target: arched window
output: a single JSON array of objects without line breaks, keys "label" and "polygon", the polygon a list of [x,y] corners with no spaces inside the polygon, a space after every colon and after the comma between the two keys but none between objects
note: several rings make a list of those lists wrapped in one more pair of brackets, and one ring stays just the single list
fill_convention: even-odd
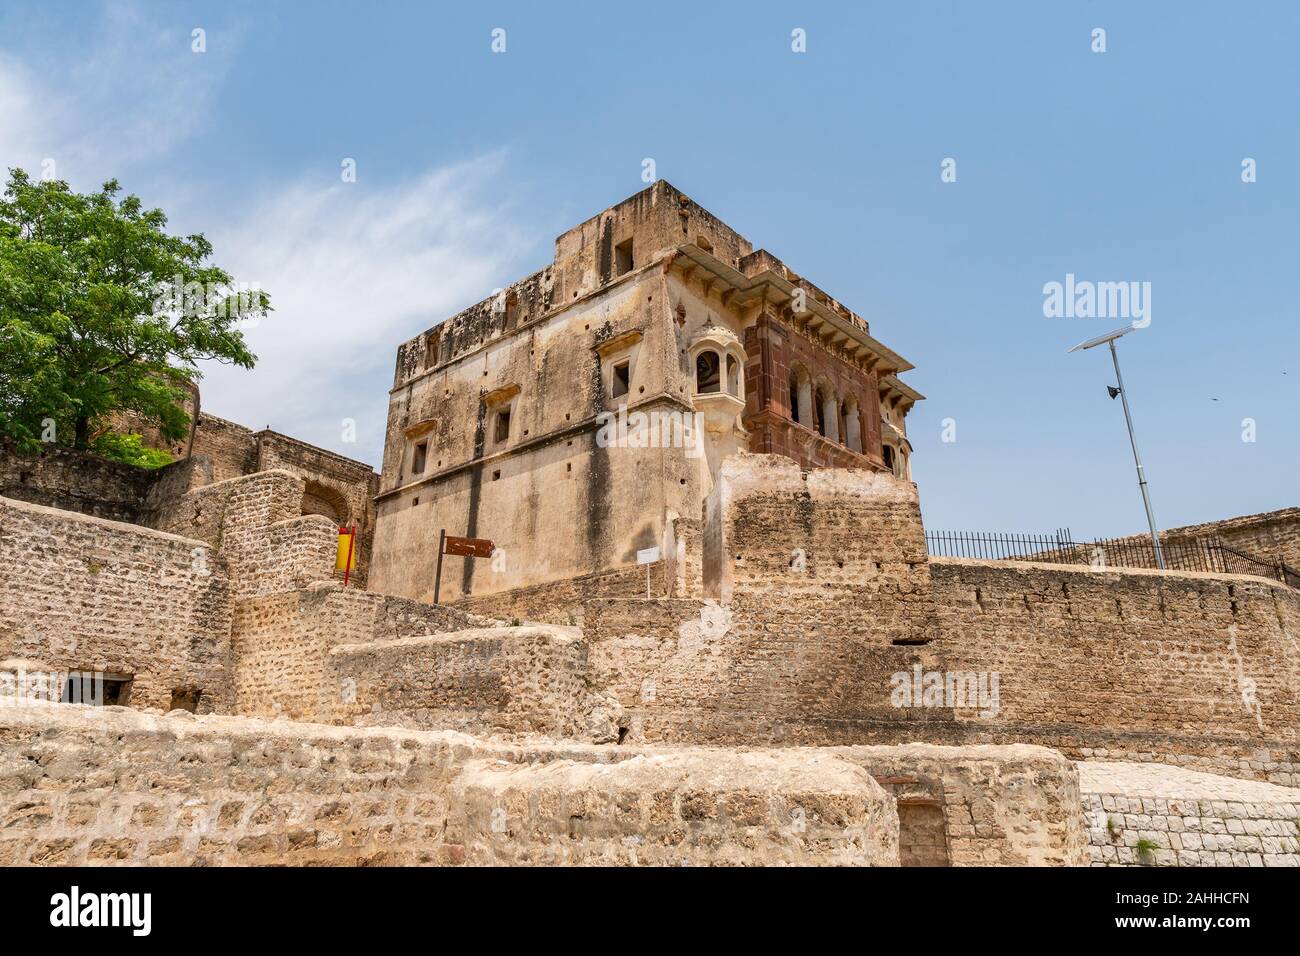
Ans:
[{"label": "arched window", "polygon": [[305,484],[301,507],[302,515],[324,515],[337,525],[341,525],[347,521],[350,516],[350,510],[347,500],[341,492],[317,482],[308,480]]},{"label": "arched window", "polygon": [[849,395],[844,404],[844,438],[846,446],[851,450],[859,453],[863,451],[861,436],[861,424],[859,412],[859,406],[856,396]]},{"label": "arched window", "polygon": [[728,353],[726,358],[727,376],[727,389],[728,393],[739,398],[743,398],[740,375],[740,363],[738,359],[734,354]]},{"label": "arched window", "polygon": [[696,359],[696,392],[701,394],[708,393],[718,393],[721,389],[721,371],[718,353],[707,350],[700,353]]},{"label": "arched window", "polygon": [[817,431],[834,442],[839,440],[839,430],[840,408],[838,400],[828,386],[819,385],[816,392]]},{"label": "arched window", "polygon": [[809,428],[815,427],[813,398],[811,382],[807,372],[802,366],[796,364],[791,367],[789,384],[790,398],[790,415],[792,420]]},{"label": "arched window", "polygon": [[886,444],[882,446],[882,455],[884,463],[889,470],[896,473],[894,449],[890,445]]}]

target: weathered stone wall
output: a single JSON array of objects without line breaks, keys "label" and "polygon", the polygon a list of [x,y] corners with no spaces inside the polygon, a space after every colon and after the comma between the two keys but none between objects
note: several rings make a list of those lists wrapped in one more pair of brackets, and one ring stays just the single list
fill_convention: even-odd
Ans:
[{"label": "weathered stone wall", "polygon": [[304,481],[285,471],[265,471],[208,485],[168,502],[156,515],[156,526],[162,530],[205,540],[222,553],[232,570],[231,585],[235,595],[241,598],[287,591],[333,576],[337,549],[337,529],[333,522],[319,515],[301,515]]},{"label": "weathered stone wall", "polygon": [[[926,558],[912,485],[885,476],[848,472],[800,472],[781,459],[735,456],[724,464],[703,527],[706,585],[719,601],[611,599],[588,601],[584,618],[593,686],[619,700],[630,740],[836,744],[920,741],[958,745],[1029,742],[1055,747],[1076,758],[1160,761],[1287,784],[1299,780],[1300,593],[1260,578]],[[896,699],[900,674],[910,689],[918,667],[924,679],[938,678],[938,696]],[[946,689],[963,685],[989,697],[950,698]]]},{"label": "weathered stone wall", "polygon": [[[457,608],[507,621],[531,622],[575,626],[582,626],[586,603],[591,600],[616,597],[646,597],[646,569],[642,565],[616,571],[565,579],[555,582],[465,598],[454,603]],[[657,562],[651,568],[651,596],[665,597],[670,596],[674,582],[668,578],[666,562]]]},{"label": "weathered stone wall", "polygon": [[228,717],[154,716],[117,708],[47,705],[31,709],[0,709],[0,865],[190,865],[655,864],[804,864],[893,865],[898,861],[897,818],[892,801],[864,769],[830,754],[691,752],[636,755],[614,763],[615,748],[493,747],[456,733],[344,728]]},{"label": "weathered stone wall", "polygon": [[250,474],[257,470],[257,444],[251,429],[204,412],[196,423],[191,454],[195,459],[203,459],[205,463],[205,483],[218,482]]},{"label": "weathered stone wall", "polygon": [[45,446],[39,454],[31,455],[20,454],[8,441],[0,441],[0,497],[81,513],[116,521],[141,522],[146,509],[146,500],[160,473],[169,471],[173,466],[155,471],[111,461],[91,454],[53,445]]},{"label": "weathered stone wall", "polygon": [[341,719],[357,724],[457,730],[477,734],[534,734],[604,743],[618,740],[617,708],[587,690],[587,649],[577,629],[554,626],[468,628],[457,632],[333,647],[328,659],[332,683],[346,689]]},{"label": "weathered stone wall", "polygon": [[319,514],[328,518],[337,527],[356,527],[356,566],[349,579],[360,587],[366,587],[374,533],[374,495],[378,492],[379,477],[369,465],[345,457],[271,431],[262,431],[255,436],[258,450],[256,471],[279,470],[287,471],[303,479],[306,485],[300,507],[301,514]]},{"label": "weathered stone wall", "polygon": [[1082,728],[1104,738],[1107,730],[1173,735],[1202,734],[1228,738],[1296,740],[1300,722],[1300,592],[1252,577],[937,559],[930,564],[937,634],[943,635],[929,646],[951,669],[999,673],[1000,707],[994,722],[1011,725]]},{"label": "weathered stone wall", "polygon": [[1264,783],[1232,779],[1160,765],[1098,762],[1078,765],[1091,862],[1093,866],[1300,867],[1300,790]]},{"label": "weathered stone wall", "polygon": [[192,687],[201,691],[200,710],[219,710],[230,707],[230,589],[226,564],[204,541],[0,498],[0,658],[18,658],[58,671],[95,671],[131,676],[130,702],[134,706],[169,707],[173,690]]},{"label": "weathered stone wall", "polygon": [[1087,833],[1073,809],[1080,805],[1079,775],[1073,763],[1054,750],[1033,746],[987,747],[952,747],[912,744],[900,746],[870,746],[830,748],[830,752],[863,767],[896,798],[900,823],[900,858],[902,865],[1005,866],[1085,865]]},{"label": "weathered stone wall", "polygon": [[688,752],[632,756],[609,766],[568,760],[514,766],[499,760],[471,763],[454,784],[451,833],[463,840],[468,860],[494,865],[722,865],[898,865],[898,818],[892,801],[865,771],[828,753]]},{"label": "weathered stone wall", "polygon": [[921,725],[952,719],[949,711],[899,710],[891,704],[891,674],[910,668],[928,637],[929,577],[914,485],[880,473],[837,471],[802,472],[795,463],[776,457],[740,455],[726,459],[708,504],[703,532],[705,589],[718,600],[607,599],[588,602],[584,619],[594,687],[614,695],[627,712],[630,739],[738,742],[746,740],[820,744],[929,739]]},{"label": "weathered stone wall", "polygon": [[[421,371],[391,393],[370,585],[382,593],[432,600],[439,533],[492,539],[502,554],[498,561],[444,558],[440,599],[453,601],[635,567],[637,550],[664,545],[670,513],[698,512],[700,461],[679,447],[630,447],[601,433],[597,416],[604,412],[691,414],[663,275],[654,269],[630,275],[596,299],[584,300],[458,361]],[[629,394],[613,397],[610,367],[615,358],[629,360]],[[497,415],[510,408],[508,432],[498,439]],[[416,443],[427,445],[421,472],[416,473]]]},{"label": "weathered stone wall", "polygon": [[[303,588],[253,596],[236,602],[233,614],[235,660],[234,685],[237,713],[341,723],[357,712],[354,693],[330,664],[330,652],[339,645],[384,642],[466,628],[484,622],[455,609],[378,595],[323,581]],[[387,676],[396,694],[407,690],[396,673]]]},{"label": "weathered stone wall", "polygon": [[379,479],[370,466],[267,430],[258,433],[205,413],[199,416],[192,455],[159,469],[138,468],[59,446],[49,446],[36,455],[19,455],[9,443],[0,442],[0,496],[86,514],[189,534],[179,527],[204,521],[201,516],[183,516],[186,509],[207,499],[187,497],[204,487],[271,470],[292,473],[303,480],[290,510],[279,500],[281,519],[311,514],[324,516],[336,533],[339,526],[355,524],[358,533],[357,564],[350,581],[365,587],[374,528],[373,499]]}]

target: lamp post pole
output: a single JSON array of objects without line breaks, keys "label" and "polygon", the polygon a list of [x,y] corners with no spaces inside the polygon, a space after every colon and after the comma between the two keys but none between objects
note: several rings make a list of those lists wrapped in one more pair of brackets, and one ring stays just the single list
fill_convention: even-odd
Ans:
[{"label": "lamp post pole", "polygon": [[1115,369],[1117,384],[1122,402],[1128,431],[1135,461],[1139,485],[1143,499],[1157,565],[1160,570],[1165,570],[1165,563],[1151,504],[1145,475],[1136,440],[1125,387],[1122,378],[1114,339],[1109,340],[1109,347]]}]

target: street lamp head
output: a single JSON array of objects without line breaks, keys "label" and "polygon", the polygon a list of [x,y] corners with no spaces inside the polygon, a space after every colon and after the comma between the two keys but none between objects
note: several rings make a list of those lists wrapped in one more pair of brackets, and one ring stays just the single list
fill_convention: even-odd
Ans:
[{"label": "street lamp head", "polygon": [[1108,343],[1133,331],[1135,327],[1131,324],[1122,328],[1083,342],[1067,350],[1067,354],[1077,351],[1090,349],[1100,345]]}]

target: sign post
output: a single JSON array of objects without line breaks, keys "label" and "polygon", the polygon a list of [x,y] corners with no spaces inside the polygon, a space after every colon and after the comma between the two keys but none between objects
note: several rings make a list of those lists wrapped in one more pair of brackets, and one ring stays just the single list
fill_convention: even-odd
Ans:
[{"label": "sign post", "polygon": [[440,588],[443,560],[443,554],[473,558],[491,558],[495,548],[493,541],[486,539],[452,536],[448,536],[443,528],[440,533],[433,603],[440,604]]},{"label": "sign post", "polygon": [[647,582],[646,593],[647,600],[651,599],[651,570],[650,565],[660,560],[660,550],[657,546],[650,548],[637,551],[637,563],[646,565],[646,578]]},{"label": "sign post", "polygon": [[439,541],[433,601],[434,605],[439,603],[440,585],[446,536],[445,529],[441,529]]}]

